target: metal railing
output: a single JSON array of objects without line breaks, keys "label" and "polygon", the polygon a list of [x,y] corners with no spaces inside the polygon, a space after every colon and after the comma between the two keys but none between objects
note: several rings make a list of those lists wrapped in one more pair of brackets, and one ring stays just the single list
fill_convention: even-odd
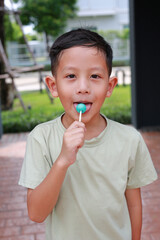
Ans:
[{"label": "metal railing", "polygon": [[[30,53],[29,53],[27,48],[25,44],[20,44],[13,42],[9,42],[7,45],[7,52],[9,60],[11,66],[29,66],[34,64],[34,62]],[[109,41],[113,49],[113,60],[116,61],[130,60],[129,47],[129,40],[124,39],[115,39]],[[31,49],[33,53],[37,63],[45,65],[50,64],[48,53],[46,50],[46,47],[44,42],[34,42],[36,43],[30,42],[32,43],[29,43]]]},{"label": "metal railing", "polygon": [[[15,42],[8,42],[7,47],[7,52],[9,61],[11,66],[29,66],[34,65],[34,61],[25,44],[19,44]],[[36,42],[38,43],[30,44],[30,46],[31,50],[35,58],[37,63],[45,65],[50,63],[48,53],[46,50],[46,48],[45,43],[41,42],[43,43]]]}]

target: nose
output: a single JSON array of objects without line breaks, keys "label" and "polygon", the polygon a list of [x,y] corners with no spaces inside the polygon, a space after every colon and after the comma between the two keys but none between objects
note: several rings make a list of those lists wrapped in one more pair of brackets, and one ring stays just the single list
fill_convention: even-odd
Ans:
[{"label": "nose", "polygon": [[82,78],[78,80],[77,89],[77,93],[81,93],[82,94],[91,92],[90,91],[90,85],[89,80],[85,78]]}]

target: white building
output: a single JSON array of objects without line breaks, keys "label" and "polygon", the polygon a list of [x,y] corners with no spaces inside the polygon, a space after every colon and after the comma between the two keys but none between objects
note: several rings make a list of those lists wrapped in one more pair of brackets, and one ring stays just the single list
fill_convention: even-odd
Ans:
[{"label": "white building", "polygon": [[96,30],[121,30],[125,28],[128,28],[129,24],[129,15],[128,4],[128,0],[78,0],[77,3],[78,8],[77,17],[69,20],[66,29],[68,31],[74,29],[78,27],[82,27],[91,29]]}]

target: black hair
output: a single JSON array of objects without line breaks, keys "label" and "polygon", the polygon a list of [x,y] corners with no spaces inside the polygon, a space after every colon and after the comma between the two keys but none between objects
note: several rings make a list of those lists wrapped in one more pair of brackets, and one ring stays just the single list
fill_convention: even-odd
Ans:
[{"label": "black hair", "polygon": [[113,54],[112,49],[108,42],[105,41],[104,38],[97,33],[86,29],[81,28],[79,29],[73,30],[65,33],[56,39],[51,48],[50,51],[51,67],[53,76],[54,75],[56,75],[56,71],[58,64],[59,57],[62,51],[69,48],[76,46],[95,47],[104,53],[106,57],[106,61],[109,75],[110,76],[112,69],[112,62]]}]

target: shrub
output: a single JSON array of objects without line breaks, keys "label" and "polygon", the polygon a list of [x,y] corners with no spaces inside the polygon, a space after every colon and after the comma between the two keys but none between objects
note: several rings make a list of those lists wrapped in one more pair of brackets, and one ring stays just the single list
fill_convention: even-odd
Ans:
[{"label": "shrub", "polygon": [[[14,105],[14,109],[11,111],[3,111],[2,116],[3,132],[6,133],[25,132],[31,131],[36,125],[53,119],[61,115],[64,110],[59,100],[60,99],[55,99],[53,104],[51,104],[47,95],[45,91],[41,94],[40,92],[30,92],[22,93],[22,97],[26,106],[30,106],[28,110],[25,113],[21,107],[18,99],[15,100]],[[107,98],[103,105],[101,109],[101,113],[105,115],[109,118],[124,124],[130,124],[131,122],[130,90],[130,86],[120,86],[115,89],[111,98]]]}]

